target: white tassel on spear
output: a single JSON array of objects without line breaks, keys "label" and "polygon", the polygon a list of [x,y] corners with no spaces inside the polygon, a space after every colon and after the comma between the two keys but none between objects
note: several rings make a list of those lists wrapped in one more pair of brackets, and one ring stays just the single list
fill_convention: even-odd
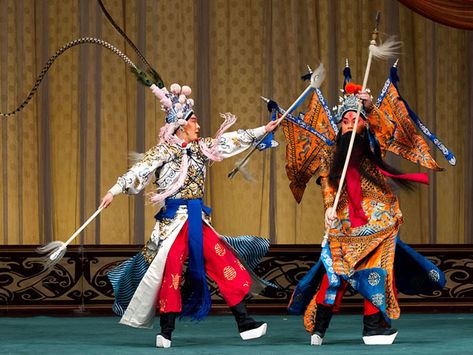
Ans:
[{"label": "white tassel on spear", "polygon": [[[401,42],[396,41],[391,37],[378,47],[376,42],[378,35],[378,27],[380,18],[380,14],[378,11],[376,18],[376,24],[375,29],[373,32],[369,47],[369,53],[362,86],[362,93],[366,90],[372,59],[373,57],[384,60],[396,56],[401,45]],[[362,106],[362,102],[359,100],[357,108],[355,121],[353,125],[354,129],[352,130],[348,150],[335,199],[329,215],[330,219],[334,221],[336,216],[336,212],[344,182],[356,134],[356,129],[359,119]],[[329,224],[326,228],[322,243],[322,248],[326,245],[328,238],[328,231],[331,226]]]},{"label": "white tassel on spear", "polygon": [[[319,88],[323,81],[325,76],[325,70],[322,62],[317,69],[312,73],[309,86],[302,93],[285,112],[276,122],[276,125],[279,125],[286,116],[299,105],[301,100],[312,90],[316,88]],[[236,164],[233,170],[228,173],[228,178],[233,178],[238,171],[242,172],[242,168],[244,167],[251,156],[255,151],[261,142],[268,136],[270,132],[267,132],[253,147],[246,155],[243,159]]]},{"label": "white tassel on spear", "polygon": [[74,233],[66,242],[58,241],[54,241],[47,244],[37,249],[38,252],[43,254],[48,253],[43,259],[42,262],[46,268],[51,268],[60,261],[66,252],[67,247],[81,232],[106,206],[103,206],[98,208],[92,216],[90,216],[88,220],[77,229]]}]

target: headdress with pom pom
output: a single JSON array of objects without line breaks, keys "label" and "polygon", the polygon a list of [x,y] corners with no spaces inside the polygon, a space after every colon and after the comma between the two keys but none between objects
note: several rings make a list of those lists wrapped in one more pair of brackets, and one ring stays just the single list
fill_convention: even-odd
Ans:
[{"label": "headdress with pom pom", "polygon": [[[346,65],[343,73],[344,75],[344,83],[343,96],[339,98],[339,105],[333,108],[334,114],[333,116],[337,124],[340,123],[343,117],[347,112],[352,111],[356,112],[358,107],[358,99],[355,95],[362,91],[362,86],[355,84],[351,82],[351,73],[350,68],[348,64],[348,60],[346,60]],[[362,106],[360,114],[363,119],[366,119],[367,114],[363,106]]]},{"label": "headdress with pom pom", "polygon": [[[160,129],[159,138],[159,143],[176,144],[184,148],[186,146],[181,138],[174,134],[178,128],[185,125],[193,113],[194,100],[187,98],[192,92],[190,87],[185,85],[181,87],[179,84],[175,83],[170,86],[170,92],[164,87],[161,89],[153,83],[150,87],[153,93],[160,101],[162,109],[166,112],[166,124]],[[224,158],[218,150],[218,142],[222,134],[236,121],[236,117],[229,113],[220,115],[225,119],[209,147],[204,140],[199,140],[199,146],[203,154],[211,161],[219,161]],[[186,178],[189,165],[189,159],[187,154],[183,154],[182,158],[181,165],[175,175],[175,178],[163,193],[152,193],[150,197],[151,202],[157,204],[161,203],[168,197],[177,192],[180,187],[184,184]]]},{"label": "headdress with pom pom", "polygon": [[166,112],[165,120],[167,124],[175,124],[184,125],[186,121],[190,118],[193,113],[193,109],[194,103],[193,99],[188,98],[192,91],[190,87],[185,85],[181,87],[178,83],[173,83],[170,87],[170,92],[165,87],[161,89],[154,84],[150,86],[150,88],[155,96],[160,100],[162,110]]},{"label": "headdress with pom pom", "polygon": [[160,100],[162,110],[166,112],[165,120],[166,124],[161,128],[159,136],[161,143],[167,143],[171,144],[176,143],[182,143],[174,134],[178,128],[185,125],[188,119],[192,116],[194,103],[193,99],[187,98],[191,93],[192,91],[190,87],[185,85],[181,87],[179,84],[175,83],[170,86],[170,92],[164,87],[161,89],[154,84],[150,86],[150,88],[155,96]]},{"label": "headdress with pom pom", "polygon": [[[153,93],[160,101],[162,110],[166,112],[166,123],[161,129],[159,135],[159,143],[176,144],[185,148],[184,141],[174,134],[178,128],[185,125],[188,119],[192,116],[193,112],[194,100],[187,98],[192,92],[190,87],[185,85],[181,87],[179,84],[175,83],[170,86],[170,92],[164,87],[161,89],[154,84],[149,87]],[[187,174],[189,163],[189,159],[187,154],[183,154],[181,164],[173,180],[164,192],[158,193],[151,193],[150,197],[150,201],[155,204],[160,204],[168,197],[177,192],[184,183]]]}]

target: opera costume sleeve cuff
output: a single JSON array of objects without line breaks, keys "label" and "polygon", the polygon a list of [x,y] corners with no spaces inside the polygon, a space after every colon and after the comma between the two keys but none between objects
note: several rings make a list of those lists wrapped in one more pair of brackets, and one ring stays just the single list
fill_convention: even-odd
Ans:
[{"label": "opera costume sleeve cuff", "polygon": [[246,131],[256,139],[258,139],[262,137],[266,132],[265,126],[262,126],[257,128],[251,129],[249,129]]},{"label": "opera costume sleeve cuff", "polygon": [[108,192],[109,192],[114,196],[115,196],[122,193],[123,191],[123,189],[121,185],[117,183],[111,188],[110,188]]}]

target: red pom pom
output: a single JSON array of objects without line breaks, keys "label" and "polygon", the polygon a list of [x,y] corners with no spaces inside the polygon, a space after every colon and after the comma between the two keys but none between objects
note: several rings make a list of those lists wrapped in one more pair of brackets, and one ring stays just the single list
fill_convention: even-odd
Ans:
[{"label": "red pom pom", "polygon": [[362,91],[362,86],[360,85],[354,84],[350,82],[345,87],[345,93],[348,94],[356,94]]}]

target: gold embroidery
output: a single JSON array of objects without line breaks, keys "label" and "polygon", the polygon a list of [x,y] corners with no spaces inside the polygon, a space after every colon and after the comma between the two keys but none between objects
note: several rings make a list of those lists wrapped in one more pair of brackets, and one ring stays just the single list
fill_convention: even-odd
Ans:
[{"label": "gold embroidery", "polygon": [[160,312],[165,312],[165,311],[167,304],[167,300],[163,299],[159,301],[160,307]]},{"label": "gold embroidery", "polygon": [[157,250],[155,245],[150,239],[145,245],[142,250],[141,253],[142,253],[145,260],[150,265],[156,255],[157,254]]},{"label": "gold embroidery", "polygon": [[169,226],[173,223],[174,219],[172,218],[162,218],[160,222],[160,228],[163,229]]},{"label": "gold embroidery", "polygon": [[226,266],[223,271],[224,277],[228,280],[230,281],[235,279],[236,277],[236,271],[233,267],[229,266]]},{"label": "gold embroidery", "polygon": [[206,165],[208,160],[204,154],[200,150],[199,142],[195,141],[190,143],[185,150],[175,145],[168,146],[170,159],[165,162],[165,168],[162,167],[156,171],[156,184],[158,189],[158,193],[165,191],[169,185],[170,177],[172,177],[179,172],[183,155],[189,153],[189,164],[186,178],[183,184],[179,189],[172,197],[188,199],[201,198],[203,197],[205,186]]},{"label": "gold embroidery", "polygon": [[217,243],[214,248],[217,255],[220,256],[224,256],[226,253],[226,249],[219,243]]},{"label": "gold embroidery", "polygon": [[241,143],[239,139],[235,137],[236,138],[232,138],[232,142],[235,147],[241,147]]},{"label": "gold embroidery", "polygon": [[180,285],[180,275],[178,274],[171,274],[172,282],[170,286],[171,287],[175,289],[173,290],[178,290],[178,289]]}]

